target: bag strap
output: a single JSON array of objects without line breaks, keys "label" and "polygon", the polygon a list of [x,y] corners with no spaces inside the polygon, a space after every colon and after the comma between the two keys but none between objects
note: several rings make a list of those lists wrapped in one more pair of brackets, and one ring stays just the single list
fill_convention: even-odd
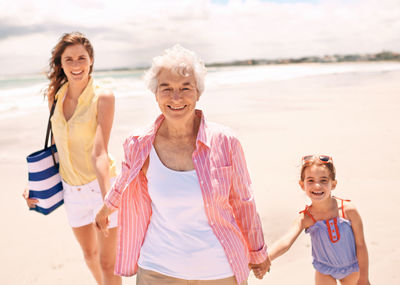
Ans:
[{"label": "bag strap", "polygon": [[[51,108],[49,116],[47,129],[46,134],[45,142],[44,147],[46,150],[48,147],[48,143],[50,137],[51,142],[53,138],[53,134],[51,122],[51,118],[54,112],[57,101],[55,98]],[[57,170],[58,169],[58,165],[56,161],[54,148],[52,146],[50,141],[50,147],[52,154],[53,161],[55,166]]]},{"label": "bag strap", "polygon": [[[49,138],[49,136],[51,140],[53,138],[53,134],[51,124],[51,118],[54,112],[57,100],[55,99],[52,105],[49,116],[47,128],[45,141],[44,148],[46,149],[48,148],[48,144]],[[50,145],[51,147],[51,142]]]}]

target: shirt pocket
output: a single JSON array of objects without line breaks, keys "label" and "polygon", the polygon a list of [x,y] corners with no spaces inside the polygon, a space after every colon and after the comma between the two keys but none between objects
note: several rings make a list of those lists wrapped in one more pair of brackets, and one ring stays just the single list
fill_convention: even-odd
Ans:
[{"label": "shirt pocket", "polygon": [[232,166],[223,166],[225,167],[212,168],[211,171],[211,183],[213,188],[212,190],[214,194],[214,197],[219,198],[221,198],[227,201],[229,196],[230,189],[232,184],[232,176],[233,170]]}]

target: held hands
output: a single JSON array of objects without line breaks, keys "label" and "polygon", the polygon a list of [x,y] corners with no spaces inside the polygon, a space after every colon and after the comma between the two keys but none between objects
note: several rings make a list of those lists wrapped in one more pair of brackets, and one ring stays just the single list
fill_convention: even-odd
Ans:
[{"label": "held hands", "polygon": [[36,199],[33,199],[29,198],[29,192],[28,188],[25,188],[23,193],[22,195],[24,199],[25,199],[27,204],[29,208],[35,208],[37,203],[40,202]]},{"label": "held hands", "polygon": [[253,264],[249,263],[249,266],[250,270],[253,270],[254,274],[258,279],[262,279],[266,273],[267,271],[268,273],[271,265],[271,262],[269,257],[268,255],[266,259],[264,262],[257,264]]},{"label": "held hands", "polygon": [[103,233],[105,237],[108,237],[109,233],[108,229],[109,221],[108,217],[111,213],[111,210],[106,207],[108,206],[104,205],[103,206],[99,212],[97,214],[95,218],[95,225],[97,229]]}]

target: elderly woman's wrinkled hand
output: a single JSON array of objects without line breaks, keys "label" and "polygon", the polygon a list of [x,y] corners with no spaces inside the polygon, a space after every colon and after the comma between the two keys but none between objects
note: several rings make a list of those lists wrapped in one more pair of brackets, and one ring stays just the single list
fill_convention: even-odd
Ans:
[{"label": "elderly woman's wrinkled hand", "polygon": [[33,199],[29,198],[29,192],[28,188],[25,188],[25,189],[22,195],[24,199],[25,199],[27,204],[29,208],[35,208],[37,203],[40,202],[36,199]]},{"label": "elderly woman's wrinkled hand", "polygon": [[267,272],[269,272],[271,264],[271,262],[269,256],[268,256],[264,262],[257,264],[249,264],[249,268],[253,271],[256,278],[261,279],[262,279]]}]

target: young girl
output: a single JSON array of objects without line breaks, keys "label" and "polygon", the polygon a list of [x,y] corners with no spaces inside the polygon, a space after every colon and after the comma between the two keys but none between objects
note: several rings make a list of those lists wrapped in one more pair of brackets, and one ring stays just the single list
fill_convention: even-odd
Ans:
[{"label": "young girl", "polygon": [[303,230],[311,236],[312,247],[313,265],[316,270],[315,279],[315,284],[320,285],[336,284],[337,279],[342,285],[350,284],[369,284],[368,273],[368,254],[364,238],[363,227],[360,215],[354,205],[348,200],[344,200],[331,195],[331,191],[335,189],[337,183],[335,168],[331,157],[320,155],[309,155],[302,158],[301,178],[299,182],[302,189],[311,200],[311,205],[306,207],[299,215],[286,235],[276,242],[269,251],[270,259],[274,260],[288,250]]}]

